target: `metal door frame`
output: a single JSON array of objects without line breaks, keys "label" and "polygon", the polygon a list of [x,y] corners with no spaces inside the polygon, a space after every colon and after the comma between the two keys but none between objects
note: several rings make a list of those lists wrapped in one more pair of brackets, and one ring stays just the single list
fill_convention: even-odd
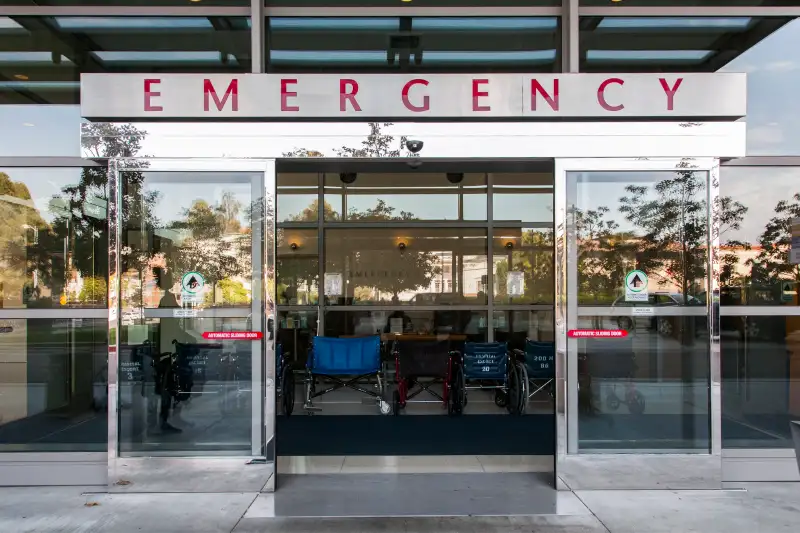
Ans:
[{"label": "metal door frame", "polygon": [[[275,490],[275,355],[274,336],[268,331],[269,321],[275,317],[275,219],[276,198],[275,159],[270,159],[194,158],[181,159],[143,158],[111,158],[108,165],[109,203],[109,281],[108,316],[109,325],[108,374],[108,485],[113,486],[125,469],[133,464],[137,473],[157,473],[164,465],[151,465],[145,457],[119,456],[118,390],[119,336],[121,315],[119,308],[121,301],[119,276],[120,272],[121,216],[122,200],[121,173],[128,171],[142,171],[141,163],[147,163],[147,172],[237,172],[260,173],[263,178],[251,181],[253,200],[262,199],[263,223],[252,235],[253,273],[254,288],[251,308],[242,310],[210,309],[203,313],[208,316],[238,316],[242,313],[262,317],[261,327],[264,334],[259,357],[252,357],[252,389],[251,448],[249,455],[234,457],[238,467],[246,463],[271,465],[262,490]],[[219,456],[176,455],[158,456],[171,462],[181,461],[180,468],[190,476],[193,466],[198,467],[206,461],[219,459]],[[215,486],[205,484],[200,490],[213,491]],[[152,310],[148,315],[157,315],[159,310]]]},{"label": "metal door frame", "polygon": [[606,158],[600,159],[584,158],[580,159],[557,159],[555,173],[555,234],[556,362],[557,392],[556,398],[557,449],[557,464],[562,464],[568,455],[578,454],[577,341],[567,337],[570,321],[578,317],[577,285],[574,275],[570,274],[576,267],[574,231],[568,211],[575,184],[569,177],[569,172],[596,171],[674,171],[679,163],[690,160],[695,171],[707,172],[708,230],[708,293],[715,296],[707,299],[710,343],[709,368],[710,433],[711,437],[710,456],[721,457],[721,376],[719,335],[715,334],[719,323],[719,158]]}]

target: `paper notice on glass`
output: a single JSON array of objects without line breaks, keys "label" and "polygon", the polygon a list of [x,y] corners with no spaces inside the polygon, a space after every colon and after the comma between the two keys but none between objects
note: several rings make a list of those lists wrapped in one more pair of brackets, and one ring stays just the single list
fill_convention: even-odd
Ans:
[{"label": "paper notice on glass", "polygon": [[403,318],[390,318],[390,334],[403,334],[404,330]]},{"label": "paper notice on glass", "polygon": [[341,273],[326,273],[324,276],[324,291],[326,296],[343,296],[343,277]]},{"label": "paper notice on glass", "polygon": [[524,292],[524,279],[523,272],[516,271],[512,271],[507,273],[507,294],[511,297],[518,297],[523,296]]},{"label": "paper notice on glass", "polygon": [[790,259],[790,263],[795,264],[800,264],[800,218],[793,218],[791,221],[791,236]]}]

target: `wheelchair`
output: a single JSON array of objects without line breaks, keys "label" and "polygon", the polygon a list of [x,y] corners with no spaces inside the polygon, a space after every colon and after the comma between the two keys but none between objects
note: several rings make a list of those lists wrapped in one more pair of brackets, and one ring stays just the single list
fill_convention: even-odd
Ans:
[{"label": "wheelchair", "polygon": [[[387,415],[391,413],[391,404],[384,399],[385,382],[381,356],[381,337],[375,336],[356,338],[333,338],[316,336],[313,340],[306,364],[305,395],[304,409],[309,415],[322,410],[313,404],[313,399],[343,388],[348,388],[374,398],[381,414]],[[317,391],[317,378],[323,378],[333,382],[330,387]],[[370,383],[363,382],[372,378],[376,381],[371,390],[365,387]]]},{"label": "wheelchair", "polygon": [[[392,352],[395,360],[395,378],[397,387],[393,394],[393,413],[398,416],[401,410],[407,406],[408,402],[422,393],[426,393],[442,402],[443,408],[448,406],[449,395],[453,363],[453,357],[459,352],[451,351],[449,340],[437,341],[427,341],[405,340],[400,339],[395,341]],[[442,384],[442,395],[430,387]]]},{"label": "wheelchair", "polygon": [[283,352],[282,344],[277,344],[275,352],[276,362],[276,375],[278,379],[278,388],[277,392],[280,399],[280,404],[284,415],[290,416],[293,412],[295,400],[295,386],[293,370],[291,366],[289,354]]},{"label": "wheelchair", "polygon": [[515,359],[518,361],[521,374],[523,401],[521,407],[523,414],[528,403],[536,394],[545,393],[553,400],[555,395],[555,344],[551,342],[543,342],[526,340],[525,350],[514,350]]},{"label": "wheelchair", "polygon": [[524,407],[523,381],[521,363],[510,355],[506,343],[480,343],[466,342],[462,352],[456,355],[450,390],[448,413],[452,415],[461,415],[468,402],[467,390],[495,390],[495,405],[506,408],[509,413],[515,415],[522,414]]}]

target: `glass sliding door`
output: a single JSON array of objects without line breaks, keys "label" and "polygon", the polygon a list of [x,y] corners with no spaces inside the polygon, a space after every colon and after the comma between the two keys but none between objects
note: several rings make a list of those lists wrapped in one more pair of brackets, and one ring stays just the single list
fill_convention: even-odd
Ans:
[{"label": "glass sliding door", "polygon": [[274,203],[270,200],[274,182],[272,161],[203,161],[122,160],[117,162],[118,244],[119,255],[112,279],[114,300],[111,304],[112,352],[117,352],[118,385],[116,423],[119,456],[246,456],[271,459],[274,404],[266,390],[273,387],[275,359],[273,346],[274,300],[269,295],[274,289],[274,249],[264,244],[273,242]]},{"label": "glass sliding door", "polygon": [[569,452],[626,451],[710,451],[712,444],[712,406],[718,407],[718,380],[716,401],[712,401],[712,349],[716,351],[718,336],[712,335],[710,312],[715,308],[712,257],[711,206],[716,204],[709,169],[703,161],[685,159],[677,161],[647,162],[606,161],[594,168],[586,161],[576,169],[566,169],[566,257],[567,319],[565,328],[568,376]]}]

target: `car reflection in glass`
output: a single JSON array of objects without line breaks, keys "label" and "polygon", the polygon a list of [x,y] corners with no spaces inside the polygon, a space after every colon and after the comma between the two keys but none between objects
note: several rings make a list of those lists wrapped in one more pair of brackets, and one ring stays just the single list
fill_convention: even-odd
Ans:
[{"label": "car reflection in glass", "polygon": [[[620,329],[633,332],[637,322],[641,327],[644,319],[649,319],[648,331],[657,331],[661,336],[672,337],[680,330],[680,320],[693,319],[695,323],[695,335],[706,329],[706,316],[694,316],[690,317],[680,316],[654,316],[648,317],[620,316],[612,317],[612,322]],[[706,306],[705,302],[698,298],[690,295],[685,298],[683,294],[664,291],[649,293],[647,304],[636,302],[626,302],[624,296],[618,297],[612,304],[612,308],[627,307],[650,307],[659,308],[676,306],[689,307],[696,307]],[[635,318],[640,318],[636,323]]]}]

